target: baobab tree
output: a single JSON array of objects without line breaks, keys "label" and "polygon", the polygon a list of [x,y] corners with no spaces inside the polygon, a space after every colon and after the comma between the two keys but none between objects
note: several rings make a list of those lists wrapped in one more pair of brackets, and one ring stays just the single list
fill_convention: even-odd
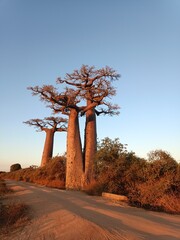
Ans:
[{"label": "baobab tree", "polygon": [[38,95],[42,101],[45,101],[51,109],[53,109],[54,113],[59,113],[59,112],[68,116],[67,140],[67,152],[66,157],[67,155],[66,164],[66,189],[81,189],[83,182],[83,166],[82,147],[80,135],[79,125],[79,121],[78,116],[83,107],[79,107],[78,104],[80,102],[79,95],[79,91],[75,91],[71,89],[67,88],[64,93],[58,93],[57,89],[51,85],[45,85],[42,87],[37,86],[33,87],[30,87],[27,89],[31,90],[33,95]]},{"label": "baobab tree", "polygon": [[[116,71],[109,67],[101,68],[102,69],[97,69],[93,66],[90,67],[86,65],[82,65],[81,70],[74,70],[72,74],[67,73],[64,79],[60,78],[57,79],[57,83],[65,83],[74,87],[74,88],[79,90],[79,95],[82,99],[86,101],[86,106],[81,110],[81,115],[85,114],[86,116],[85,130],[84,139],[84,150],[83,154],[84,158],[83,157],[84,167],[85,172],[84,183],[89,184],[93,177],[93,170],[94,158],[96,153],[97,147],[97,140],[96,119],[96,115],[105,114],[113,115],[115,114],[119,114],[118,109],[119,107],[108,102],[107,102],[106,98],[110,98],[116,94],[116,90],[112,85],[112,81],[117,80],[120,76]],[[101,104],[106,107],[102,107],[98,108]]]},{"label": "baobab tree", "polygon": [[[37,86],[27,88],[31,90],[33,95],[39,95],[41,100],[45,101],[48,105],[55,113],[60,112],[69,116],[68,124],[67,145],[67,155],[66,178],[66,187],[73,189],[80,189],[91,181],[93,174],[93,165],[97,142],[96,125],[96,115],[105,114],[117,114],[119,107],[108,102],[106,99],[116,94],[115,88],[111,85],[111,81],[119,78],[119,75],[111,68],[107,67],[97,70],[93,67],[90,67],[83,65],[80,71],[76,70],[71,74],[66,74],[65,79],[58,78],[57,82],[61,84],[65,83],[71,86],[73,88],[66,88],[64,93],[59,93],[57,89],[51,85],[45,85],[42,87]],[[84,149],[84,153],[83,155],[79,127],[79,115],[86,115],[85,138]]]},{"label": "baobab tree", "polygon": [[37,128],[38,130],[36,131],[43,131],[47,134],[46,135],[43,152],[41,162],[41,167],[45,166],[52,157],[53,151],[54,136],[55,132],[63,132],[67,131],[67,119],[59,117],[55,117],[51,116],[53,117],[49,117],[42,119],[31,119],[27,121],[26,121],[23,123],[30,125],[28,126],[33,126]]}]

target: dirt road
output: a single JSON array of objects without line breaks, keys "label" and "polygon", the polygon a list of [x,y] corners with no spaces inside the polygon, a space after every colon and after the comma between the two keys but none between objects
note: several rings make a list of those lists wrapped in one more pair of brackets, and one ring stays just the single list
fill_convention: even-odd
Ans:
[{"label": "dirt road", "polygon": [[108,239],[113,240],[120,239],[125,240],[147,239],[148,240],[176,240],[180,239],[180,217],[176,215],[172,215],[148,211],[127,206],[119,205],[106,200],[101,197],[92,197],[80,192],[72,191],[67,191],[43,187],[28,183],[12,181],[7,181],[7,185],[14,189],[15,194],[9,196],[17,201],[24,202],[30,206],[32,211],[32,220],[26,227],[13,234],[9,234],[5,240],[60,240],[104,240]]}]

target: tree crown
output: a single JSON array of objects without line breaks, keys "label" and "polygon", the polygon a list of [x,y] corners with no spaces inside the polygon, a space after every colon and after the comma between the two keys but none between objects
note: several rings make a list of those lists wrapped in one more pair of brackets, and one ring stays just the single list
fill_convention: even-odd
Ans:
[{"label": "tree crown", "polygon": [[28,126],[33,126],[38,129],[36,130],[38,131],[45,131],[49,129],[53,129],[55,131],[67,131],[67,119],[60,117],[55,117],[51,116],[43,119],[31,119],[27,121],[23,122],[24,123],[30,125]]}]

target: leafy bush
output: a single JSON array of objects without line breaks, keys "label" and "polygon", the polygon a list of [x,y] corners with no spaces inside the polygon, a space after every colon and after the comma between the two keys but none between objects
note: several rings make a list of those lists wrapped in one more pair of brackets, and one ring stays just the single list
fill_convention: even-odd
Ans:
[{"label": "leafy bush", "polygon": [[21,165],[18,163],[11,165],[10,170],[10,172],[13,172],[18,170],[21,169]]},{"label": "leafy bush", "polygon": [[155,210],[161,210],[173,213],[180,213],[180,166],[171,156],[168,152],[161,150],[156,150],[149,153],[147,160],[138,157],[132,152],[128,152],[125,146],[120,143],[118,139],[113,140],[106,138],[100,142],[98,146],[98,151],[96,157],[95,165],[96,181],[87,187],[87,193],[99,195],[104,191],[111,193],[121,194],[125,195],[129,198],[129,202],[133,205]]}]

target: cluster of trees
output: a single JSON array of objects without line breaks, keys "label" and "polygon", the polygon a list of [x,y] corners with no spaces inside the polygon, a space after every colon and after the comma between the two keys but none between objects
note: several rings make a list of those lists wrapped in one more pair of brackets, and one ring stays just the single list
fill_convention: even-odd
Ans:
[{"label": "cluster of trees", "polygon": [[[64,92],[59,92],[57,88],[52,85],[43,85],[42,87],[36,86],[27,88],[31,90],[33,95],[38,95],[42,101],[46,103],[49,108],[51,108],[54,114],[58,113],[66,116],[66,118],[49,117],[42,120],[40,119],[32,119],[24,123],[36,127],[40,130],[46,132],[46,137],[42,159],[41,166],[47,165],[48,160],[52,157],[53,141],[54,133],[57,131],[67,131],[66,180],[66,188],[73,189],[82,189],[83,187],[91,182],[94,176],[94,163],[97,147],[97,140],[96,117],[102,114],[115,115],[119,114],[119,106],[108,101],[108,99],[115,95],[116,91],[112,84],[113,80],[118,80],[120,76],[116,71],[109,67],[105,67],[97,70],[94,66],[81,65],[83,66],[78,70],[74,70],[71,74],[67,73],[64,78],[58,78],[56,83],[64,86]],[[85,116],[84,146],[82,147],[79,125],[79,116]]]}]

